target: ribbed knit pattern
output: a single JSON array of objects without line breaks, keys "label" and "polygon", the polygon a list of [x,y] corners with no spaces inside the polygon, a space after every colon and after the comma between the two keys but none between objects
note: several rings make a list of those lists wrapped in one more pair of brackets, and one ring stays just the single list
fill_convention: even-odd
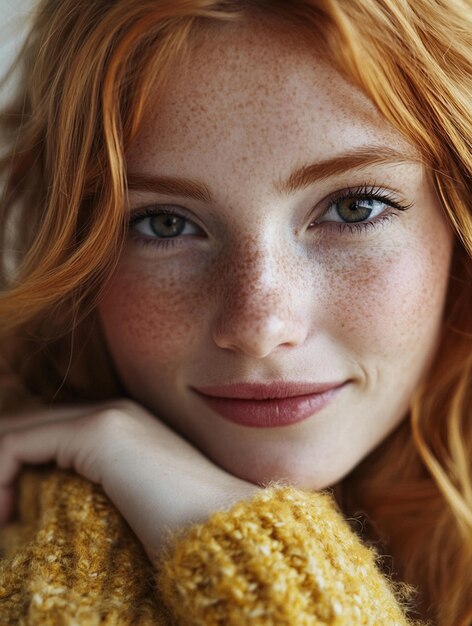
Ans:
[{"label": "ribbed knit pattern", "polygon": [[18,522],[0,531],[0,549],[4,552],[0,565],[0,626],[117,626],[268,625],[391,626],[408,624],[386,580],[376,568],[374,554],[362,545],[338,512],[330,495],[307,492],[288,487],[270,486],[249,501],[240,502],[227,511],[214,513],[206,523],[179,532],[170,540],[157,572],[151,565],[137,539],[99,487],[69,472],[35,467],[23,472],[20,483]]},{"label": "ribbed knit pattern", "polygon": [[244,625],[351,626],[358,624],[400,626],[408,623],[394,598],[388,582],[377,570],[374,553],[362,545],[335,508],[332,498],[328,494],[309,493],[291,488],[270,488],[249,502],[238,503],[229,511],[214,514],[206,524],[194,527],[183,539],[176,539],[158,578],[159,587],[178,624],[240,626]]},{"label": "ribbed knit pattern", "polygon": [[[0,532],[0,547],[7,557],[0,564],[0,626],[156,626],[168,624],[154,590],[152,568],[144,552],[124,521],[107,499],[100,488],[71,473],[59,471],[44,471],[38,469],[26,471],[22,476],[20,487],[20,524]],[[18,536],[23,538],[24,545],[20,548]]]}]

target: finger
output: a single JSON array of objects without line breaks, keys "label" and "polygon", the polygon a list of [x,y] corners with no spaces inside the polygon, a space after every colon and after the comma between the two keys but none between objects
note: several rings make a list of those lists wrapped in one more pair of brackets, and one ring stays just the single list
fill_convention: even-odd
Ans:
[{"label": "finger", "polygon": [[34,447],[31,444],[32,440],[31,435],[35,436],[39,433],[30,431],[23,433],[20,437],[15,433],[11,433],[0,438],[0,523],[6,523],[11,517],[13,512],[15,501],[15,497],[14,482],[21,468],[23,462],[33,462],[38,459],[41,462],[48,459],[50,455],[44,450],[42,454],[38,454],[41,443],[36,439]]},{"label": "finger", "polygon": [[56,459],[58,442],[62,434],[58,428],[58,425],[53,426],[48,424],[21,431],[12,432],[0,437],[0,488],[7,489],[12,485],[22,465],[27,464],[46,463]]},{"label": "finger", "polygon": [[[158,428],[156,422],[142,409],[134,413],[133,419],[120,408],[112,408],[106,404],[102,404],[99,411],[96,404],[92,412],[90,407],[70,408],[66,419],[62,407],[54,411],[46,411],[38,416],[38,414],[25,416],[21,423],[22,427],[0,435],[0,487],[7,489],[13,484],[22,464],[38,464],[54,462],[62,469],[72,469],[87,479],[101,484],[103,466],[111,463],[107,454],[108,443],[115,439],[121,439],[125,430],[139,423],[145,428],[144,440],[149,436],[149,430]],[[38,419],[48,419],[46,423],[38,424]],[[34,426],[28,425],[32,419],[36,420]],[[133,456],[132,463],[137,458]]]},{"label": "finger", "polygon": [[[52,424],[47,424],[9,433],[0,437],[0,523],[4,523],[10,519],[15,504],[15,482],[18,474],[23,464],[40,464],[54,462],[63,469],[76,469],[76,465],[80,465],[80,453],[91,446],[82,441],[78,420],[73,423],[60,421]],[[97,483],[98,468],[92,464],[82,462],[81,475]],[[87,453],[81,455],[86,458]]]}]

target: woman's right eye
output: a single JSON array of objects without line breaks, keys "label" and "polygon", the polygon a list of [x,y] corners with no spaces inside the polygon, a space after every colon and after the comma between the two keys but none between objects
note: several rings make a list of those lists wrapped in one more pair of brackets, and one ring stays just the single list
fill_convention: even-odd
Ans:
[{"label": "woman's right eye", "polygon": [[160,212],[150,213],[133,217],[130,222],[130,229],[147,238],[155,240],[165,240],[174,239],[182,236],[201,235],[203,231],[188,219],[171,211],[158,211]]}]

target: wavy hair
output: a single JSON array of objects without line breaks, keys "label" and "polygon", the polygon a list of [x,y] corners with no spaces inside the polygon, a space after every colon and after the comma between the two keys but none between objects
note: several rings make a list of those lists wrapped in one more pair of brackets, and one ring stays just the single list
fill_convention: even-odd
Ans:
[{"label": "wavy hair", "polygon": [[389,121],[419,150],[456,237],[456,242],[442,334],[433,367],[412,400],[408,419],[340,484],[339,503],[348,517],[361,511],[367,516],[366,539],[384,543],[383,551],[392,555],[395,575],[419,588],[418,610],[440,626],[469,626],[472,620],[472,38],[472,0],[270,0],[130,0],[40,0],[16,65],[20,80],[15,97],[0,118],[5,150],[0,162],[3,195],[0,204],[0,355],[6,367],[22,380],[25,389],[45,402],[78,401],[110,397],[121,391],[93,314],[100,288],[116,266],[126,229],[122,210],[127,194],[124,156],[140,126],[153,89],[165,90],[166,78],[177,60],[190,51],[193,38],[210,23],[247,19],[257,11],[292,28],[370,98]]}]

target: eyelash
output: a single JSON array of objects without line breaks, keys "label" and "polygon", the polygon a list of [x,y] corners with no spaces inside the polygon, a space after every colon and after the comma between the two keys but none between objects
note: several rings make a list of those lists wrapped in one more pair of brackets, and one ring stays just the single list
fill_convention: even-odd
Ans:
[{"label": "eyelash", "polygon": [[[192,221],[185,213],[182,209],[177,210],[172,206],[165,205],[165,210],[162,206],[158,209],[155,207],[147,207],[134,213],[128,223],[128,229],[131,229],[133,225],[147,217],[154,217],[161,214],[170,215],[174,215],[188,221]],[[149,246],[149,245],[165,249],[170,247],[172,248],[182,244],[183,242],[181,237],[162,239],[148,239],[143,236],[135,235],[134,238],[136,242],[144,246]]]},{"label": "eyelash", "polygon": [[[393,217],[398,216],[400,212],[406,211],[413,206],[413,202],[409,203],[401,201],[391,192],[386,191],[380,187],[366,183],[360,186],[347,188],[340,192],[336,192],[325,200],[328,206],[317,219],[318,221],[325,216],[335,204],[339,203],[349,198],[355,199],[356,201],[371,200],[376,200],[390,207],[391,211],[384,211],[378,216],[370,220],[355,223],[343,222],[330,222],[323,223],[324,227],[337,230],[339,233],[343,233],[347,230],[351,234],[361,234],[377,227],[381,224],[390,221]],[[321,225],[315,219],[310,225]]]},{"label": "eyelash", "polygon": [[[360,201],[367,200],[376,200],[390,207],[391,211],[385,211],[371,220],[360,222],[322,222],[312,221],[310,226],[322,226],[328,229],[333,229],[342,234],[348,231],[351,235],[367,232],[390,220],[401,212],[408,210],[414,204],[400,201],[395,198],[394,194],[374,185],[364,184],[358,187],[348,188],[334,194],[324,201],[329,205],[317,219],[323,218],[332,208],[336,204],[350,198]],[[178,210],[171,206],[166,206],[164,211],[163,208],[147,207],[135,213],[129,221],[129,228],[144,218],[164,214],[174,215],[188,221],[192,221],[182,209]],[[137,242],[145,246],[152,245],[159,248],[175,247],[182,244],[184,238],[179,237],[164,239],[148,239],[142,236],[134,236]]]}]

